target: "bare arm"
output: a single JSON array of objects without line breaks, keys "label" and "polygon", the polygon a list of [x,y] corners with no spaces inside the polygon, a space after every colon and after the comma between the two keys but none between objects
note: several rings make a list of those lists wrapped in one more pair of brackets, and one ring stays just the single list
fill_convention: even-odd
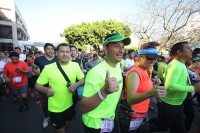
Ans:
[{"label": "bare arm", "polygon": [[[89,112],[93,110],[98,106],[99,106],[102,101],[103,100],[99,97],[98,92],[93,95],[94,96],[89,97],[85,98],[87,97],[82,97],[81,102],[81,112],[84,114]],[[108,95],[118,91],[119,89],[119,85],[117,79],[114,77],[110,77],[110,73],[107,69],[106,74],[106,78],[105,83],[106,83],[104,87],[99,90],[104,98],[108,97],[106,96]]]},{"label": "bare arm", "polygon": [[[82,113],[84,114],[89,112],[93,110],[98,106],[99,106],[99,105],[102,101],[98,95],[98,93],[95,94],[91,97],[82,97],[81,102],[80,108]],[[101,92],[104,98],[105,97],[107,96],[107,95],[103,93],[103,92],[101,88]]]},{"label": "bare arm", "polygon": [[19,72],[26,74],[27,74],[31,71],[29,69],[28,71],[19,69]]},{"label": "bare arm", "polygon": [[45,93],[45,87],[37,83],[35,85],[35,89],[41,93]]},{"label": "bare arm", "polygon": [[130,105],[133,104],[135,104],[143,101],[151,97],[152,96],[152,92],[151,90],[143,93],[141,94],[136,94],[136,92],[138,89],[140,81],[139,75],[135,72],[131,72],[128,76],[128,81],[127,96],[127,100]]},{"label": "bare arm", "polygon": [[37,70],[39,69],[33,66],[32,70],[33,69],[32,71],[38,76],[40,75],[40,72]]},{"label": "bare arm", "polygon": [[35,89],[41,93],[43,93],[47,95],[49,97],[54,96],[54,92],[51,87],[52,86],[47,87],[43,87],[43,86],[37,83],[35,85]]},{"label": "bare arm", "polygon": [[133,66],[129,68],[124,66],[124,70],[123,68],[124,71],[129,71]]},{"label": "bare arm", "polygon": [[3,76],[5,80],[7,83],[10,82],[10,78],[9,80],[8,75],[4,74],[3,75]]}]

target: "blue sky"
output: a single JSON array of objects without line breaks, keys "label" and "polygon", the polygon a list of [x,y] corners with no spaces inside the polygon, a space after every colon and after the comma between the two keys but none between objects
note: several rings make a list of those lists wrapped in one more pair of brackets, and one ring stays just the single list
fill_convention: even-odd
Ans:
[{"label": "blue sky", "polygon": [[127,13],[133,10],[131,5],[134,4],[131,0],[32,0],[28,1],[24,0],[14,0],[27,25],[28,32],[30,36],[30,41],[56,42],[63,40],[59,35],[63,32],[64,28],[65,28],[73,24],[79,24],[84,21],[87,22],[91,22],[99,20],[107,20],[114,19],[118,21],[122,21],[123,14]]}]

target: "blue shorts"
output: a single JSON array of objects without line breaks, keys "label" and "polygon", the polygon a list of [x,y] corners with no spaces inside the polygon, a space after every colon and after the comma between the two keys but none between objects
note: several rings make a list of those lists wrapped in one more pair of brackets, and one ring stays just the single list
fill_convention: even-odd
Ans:
[{"label": "blue shorts", "polygon": [[82,96],[83,92],[83,86],[81,86],[77,88],[78,95],[81,96]]}]

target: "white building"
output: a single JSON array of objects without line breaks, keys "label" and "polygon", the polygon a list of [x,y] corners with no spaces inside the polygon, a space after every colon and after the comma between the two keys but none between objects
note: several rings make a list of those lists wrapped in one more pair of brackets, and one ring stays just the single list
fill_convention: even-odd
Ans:
[{"label": "white building", "polygon": [[[5,51],[3,50],[7,50],[9,51],[13,50],[13,47],[15,47],[19,46],[18,43],[18,40],[21,40],[28,41],[30,37],[27,31],[27,26],[19,10],[14,1],[15,0],[0,0],[0,50]],[[24,48],[20,46],[21,47],[22,50]]]}]

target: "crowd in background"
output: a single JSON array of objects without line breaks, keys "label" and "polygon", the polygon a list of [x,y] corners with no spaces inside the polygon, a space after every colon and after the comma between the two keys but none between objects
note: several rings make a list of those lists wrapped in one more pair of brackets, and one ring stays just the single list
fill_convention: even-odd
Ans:
[{"label": "crowd in background", "polygon": [[[36,97],[36,104],[40,104],[40,94],[34,88],[41,71],[40,63],[37,65],[37,58],[44,57],[51,61],[47,58],[53,57],[54,58],[58,58],[56,53],[52,50],[53,51],[52,56],[48,55],[48,49],[44,48],[45,54],[41,51],[29,52],[23,51],[22,53],[20,47],[15,47],[14,52],[10,51],[6,51],[0,52],[0,73],[1,71],[0,84],[1,87],[0,92],[0,99],[1,103],[5,99],[4,94],[10,91],[15,95],[18,96],[18,92],[17,92],[7,88],[14,88],[16,86],[12,87],[12,84],[9,84],[10,80],[9,78],[3,75],[14,73],[13,72],[11,64],[7,65],[6,64],[10,63],[10,62],[14,63],[18,60],[13,57],[18,57],[20,61],[21,61],[27,64],[22,64],[26,69],[23,71],[19,69],[13,70],[16,72],[21,72],[26,75],[28,80],[25,80],[27,86],[23,86],[28,88],[27,95],[22,95],[21,101],[15,97],[14,100],[15,102],[17,99],[20,104],[19,112],[26,110],[27,112],[30,108],[27,97]],[[145,80],[145,75],[141,75],[139,74],[144,73],[139,69],[133,66],[138,66],[138,62],[141,66],[141,61],[143,57],[139,56],[141,54],[134,50],[129,50],[124,52],[123,59],[116,64],[121,68],[121,74],[123,78],[123,84],[122,95],[128,99],[129,104],[134,104],[133,98],[129,97],[127,93],[128,93],[128,89],[132,84],[128,84],[129,80],[128,78],[134,78],[134,70],[138,73],[140,77],[138,80],[138,82],[134,81],[135,84],[140,84],[139,82],[142,76]],[[71,54],[70,60],[79,64],[81,70],[84,74],[85,77],[89,71],[96,66],[105,60],[106,60],[106,52],[97,50],[88,53],[83,51],[78,53],[76,46],[71,46],[70,49]],[[173,59],[175,54],[173,55],[166,55],[164,56],[160,55],[154,58],[146,56],[146,60],[153,61],[151,68],[147,70],[149,77],[151,77],[151,81],[156,84],[160,82],[159,86],[164,86],[165,77],[167,66]],[[200,69],[200,48],[193,49],[192,58],[185,63],[187,70],[189,74],[189,81],[192,86],[199,81]],[[184,104],[185,122],[185,128],[189,133],[191,126],[192,122],[195,116],[194,115],[193,99],[197,98],[199,105],[198,113],[200,114],[200,94],[196,93],[191,93],[189,92],[186,98],[183,103]],[[151,104],[156,104],[160,102],[157,98],[158,94],[150,98],[150,102],[145,102],[144,105],[148,104],[148,110],[153,112],[157,112],[156,111]],[[48,126],[47,122],[48,124],[49,114],[45,114],[43,126],[44,128]],[[83,96],[83,87],[78,89],[79,97]],[[23,80],[23,79],[14,76],[15,80],[12,82],[17,82]],[[146,112],[144,115],[139,114],[138,117],[146,117]],[[145,47],[144,49],[150,48],[154,49],[156,47]],[[131,106],[136,109],[141,105],[135,106]],[[148,92],[152,87],[150,84]],[[161,81],[156,81],[158,77]],[[144,100],[139,100],[139,102],[145,100],[146,98],[142,99]],[[5,64],[7,69],[4,69]],[[48,45],[47,47],[52,45]]]}]

